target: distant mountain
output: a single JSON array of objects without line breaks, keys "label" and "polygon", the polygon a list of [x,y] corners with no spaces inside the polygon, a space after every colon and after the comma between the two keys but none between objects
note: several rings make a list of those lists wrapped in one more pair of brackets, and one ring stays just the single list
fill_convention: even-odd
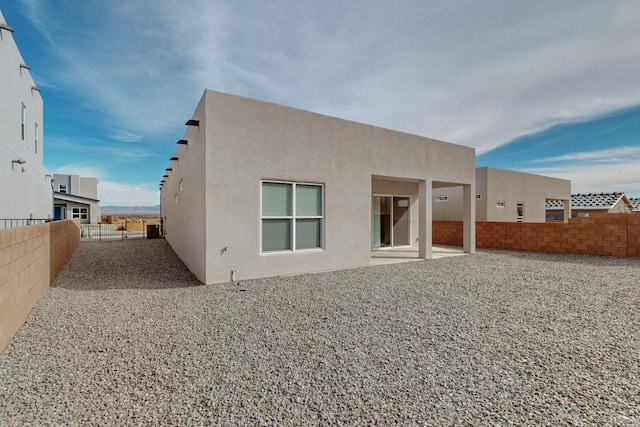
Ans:
[{"label": "distant mountain", "polygon": [[155,205],[153,206],[102,206],[101,209],[103,214],[110,213],[120,213],[118,214],[127,213],[160,213],[160,205]]}]

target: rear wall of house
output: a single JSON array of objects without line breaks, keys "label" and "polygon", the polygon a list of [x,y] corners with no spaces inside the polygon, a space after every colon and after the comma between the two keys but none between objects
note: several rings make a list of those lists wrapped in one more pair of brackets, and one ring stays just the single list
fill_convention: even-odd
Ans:
[{"label": "rear wall of house", "polygon": [[[205,283],[227,282],[233,269],[237,279],[261,277],[369,265],[371,244],[372,180],[374,176],[391,177],[413,183],[412,194],[420,180],[430,183],[440,180],[474,186],[475,149],[272,104],[206,90],[194,117],[200,120],[200,126],[186,132],[189,145],[176,151],[179,161],[172,163],[173,172],[162,190],[162,214],[167,216],[166,228],[168,241],[193,272]],[[322,184],[324,197],[323,248],[307,251],[263,253],[261,249],[261,184],[264,180]],[[183,158],[206,159],[206,165],[195,161],[183,162]],[[178,188],[178,180],[184,180],[185,188],[182,194]],[[199,261],[204,253],[207,258],[203,266]],[[177,208],[171,197],[178,195]]]}]

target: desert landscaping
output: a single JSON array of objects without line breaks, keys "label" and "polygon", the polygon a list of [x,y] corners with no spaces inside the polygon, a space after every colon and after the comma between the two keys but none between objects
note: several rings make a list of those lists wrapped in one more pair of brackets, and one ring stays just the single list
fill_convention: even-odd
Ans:
[{"label": "desert landscaping", "polygon": [[638,425],[640,418],[640,322],[640,289],[637,285],[640,264],[633,258],[487,250],[471,255],[304,275],[275,277],[217,285],[201,286],[162,239],[82,244],[0,358],[0,425],[103,425],[130,424],[153,425],[395,424],[410,425]]}]

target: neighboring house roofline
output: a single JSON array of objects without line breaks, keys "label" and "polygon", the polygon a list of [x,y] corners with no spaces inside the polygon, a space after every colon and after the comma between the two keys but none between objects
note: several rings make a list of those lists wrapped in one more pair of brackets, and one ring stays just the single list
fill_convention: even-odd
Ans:
[{"label": "neighboring house roofline", "polygon": [[[625,204],[630,210],[634,211],[634,205],[624,193],[613,192],[611,193],[588,193],[584,194],[580,193],[571,195],[571,210],[608,210],[612,208],[617,204],[621,202]],[[559,210],[563,209],[563,204],[558,200],[548,200],[546,203],[546,210]]]},{"label": "neighboring house roofline", "polygon": [[99,200],[67,193],[63,193],[55,191],[54,192],[54,199],[56,199],[74,202],[74,201],[81,202],[90,202],[99,203]]}]

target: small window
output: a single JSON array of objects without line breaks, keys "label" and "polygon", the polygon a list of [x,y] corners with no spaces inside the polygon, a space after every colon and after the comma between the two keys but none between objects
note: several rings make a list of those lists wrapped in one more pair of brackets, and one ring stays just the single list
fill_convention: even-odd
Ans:
[{"label": "small window", "polygon": [[72,209],[72,218],[79,218],[80,216],[80,208],[76,207],[75,207],[73,208]]},{"label": "small window", "polygon": [[516,209],[516,221],[519,222],[524,222],[525,214],[524,206],[524,202],[517,202]]},{"label": "small window", "polygon": [[58,189],[59,192],[62,193],[67,193],[67,185],[65,184],[59,184]]},{"label": "small window", "polygon": [[504,208],[505,206],[505,201],[497,201],[496,206],[496,207],[500,208]]},{"label": "small window", "polygon": [[476,194],[475,197],[476,200],[481,200],[482,198],[482,194]]},{"label": "small window", "polygon": [[34,143],[35,153],[38,153],[39,132],[39,125],[36,123],[35,122],[34,129]]},{"label": "small window", "polygon": [[88,208],[80,208],[80,218],[83,220],[87,220],[88,218]]},{"label": "small window", "polygon": [[435,201],[438,202],[444,202],[448,201],[448,196],[435,196]]},{"label": "small window", "polygon": [[25,135],[26,115],[26,107],[22,102],[21,107],[21,134],[22,140],[25,140]]},{"label": "small window", "polygon": [[324,215],[323,206],[323,186],[316,184],[303,184],[284,182],[271,182],[263,181],[262,186],[262,205],[261,209],[262,225],[262,252],[293,251],[312,249],[321,249],[323,244],[322,239]]}]

